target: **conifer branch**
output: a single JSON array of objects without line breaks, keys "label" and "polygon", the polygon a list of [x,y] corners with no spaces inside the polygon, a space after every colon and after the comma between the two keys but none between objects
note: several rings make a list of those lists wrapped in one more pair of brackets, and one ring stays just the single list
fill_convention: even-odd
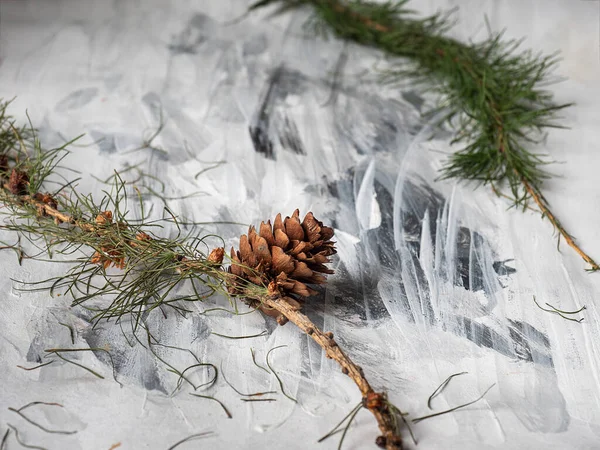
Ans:
[{"label": "conifer branch", "polygon": [[[401,436],[394,418],[395,413],[389,406],[385,393],[375,392],[364,375],[363,369],[352,361],[337,344],[331,332],[323,332],[305,315],[298,311],[292,302],[283,300],[280,295],[269,294],[267,290],[254,289],[246,287],[237,295],[247,298],[250,303],[262,306],[277,312],[286,319],[283,323],[278,316],[280,324],[290,321],[309,336],[325,351],[327,358],[335,360],[340,366],[343,373],[349,376],[356,384],[362,394],[362,405],[373,414],[382,434],[376,439],[379,446],[388,450],[398,450],[402,448]],[[96,223],[80,220],[62,212],[52,205],[41,202],[28,195],[15,196],[5,192],[4,202],[12,201],[14,205],[29,205],[39,212],[38,220],[54,220],[78,228],[87,233],[95,233],[105,222]],[[213,268],[219,266],[223,257],[223,249],[216,249],[205,259],[199,258],[191,259],[175,256],[179,264],[174,268],[180,272],[195,271],[200,269],[205,273],[207,266]],[[131,257],[126,251],[108,252],[100,257],[96,258],[96,262],[107,266],[114,265],[122,269]],[[230,282],[230,274],[218,270],[211,273],[212,277],[217,278],[221,282]],[[119,249],[111,238],[105,248]],[[72,241],[78,244],[81,240],[77,234],[72,234]],[[4,184],[3,191],[11,190],[9,184]],[[95,261],[93,256],[89,261]],[[165,255],[172,258],[172,254]],[[104,313],[101,317],[107,317]]]},{"label": "conifer branch", "polygon": [[[315,293],[305,284],[323,283],[326,279],[319,273],[333,273],[322,264],[328,262],[327,256],[333,254],[332,229],[324,226],[309,213],[301,225],[298,219],[298,211],[283,221],[279,215],[269,239],[266,223],[261,225],[260,236],[250,227],[249,238],[244,235],[240,240],[240,252],[234,252],[229,270],[223,270],[224,248],[217,248],[205,254],[196,249],[203,239],[193,235],[164,240],[151,233],[142,208],[140,221],[133,221],[127,218],[125,184],[116,173],[114,190],[97,203],[91,195],[76,193],[72,182],[65,182],[55,194],[41,193],[67,148],[44,150],[37,140],[33,129],[16,129],[12,120],[6,113],[7,104],[0,104],[0,202],[8,219],[0,228],[18,233],[39,249],[41,254],[54,250],[64,254],[78,253],[82,255],[68,274],[32,284],[29,290],[50,289],[63,289],[74,296],[73,305],[80,305],[95,312],[94,321],[118,319],[128,316],[133,317],[134,333],[144,314],[156,308],[170,307],[182,315],[187,311],[178,304],[187,301],[201,301],[216,292],[239,297],[268,315],[275,316],[281,325],[291,321],[314,340],[356,384],[362,394],[362,406],[370,411],[377,420],[381,433],[376,442],[382,448],[397,450],[403,448],[396,409],[387,399],[386,395],[373,390],[360,367],[353,362],[336,343],[331,332],[323,332],[300,311],[300,299],[293,296],[308,296]],[[173,299],[169,295],[178,284],[191,280],[194,294]],[[87,306],[90,301],[102,296],[112,300],[108,306]],[[263,235],[267,237],[273,250],[262,245]],[[272,279],[267,269],[272,266],[272,273],[280,275]]]},{"label": "conifer branch", "polygon": [[279,12],[307,5],[313,8],[314,16],[311,22],[321,32],[331,32],[341,38],[379,49],[392,56],[410,59],[405,65],[389,71],[384,77],[385,81],[396,82],[408,77],[417,83],[437,91],[441,96],[440,108],[433,112],[445,111],[444,120],[457,130],[452,144],[465,144],[453,154],[442,170],[441,179],[456,178],[490,185],[496,194],[505,197],[497,188],[501,184],[507,185],[513,206],[527,208],[528,202],[533,201],[565,240],[590,266],[591,271],[599,270],[600,266],[578,245],[551,211],[548,203],[541,193],[542,182],[550,176],[542,167],[549,163],[543,157],[528,150],[527,145],[541,142],[544,129],[562,127],[554,122],[559,111],[571,104],[555,105],[551,93],[542,89],[557,61],[555,56],[536,55],[529,51],[517,51],[521,41],[503,40],[502,33],[491,35],[485,42],[465,44],[444,35],[452,25],[449,14],[439,13],[422,19],[414,18],[413,12],[405,8],[408,0],[380,3],[357,0],[262,0],[251,6],[250,10],[270,5],[279,5]]}]

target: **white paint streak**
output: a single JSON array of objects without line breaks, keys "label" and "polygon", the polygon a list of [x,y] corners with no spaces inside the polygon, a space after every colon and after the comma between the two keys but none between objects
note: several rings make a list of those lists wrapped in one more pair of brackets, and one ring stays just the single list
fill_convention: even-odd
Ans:
[{"label": "white paint streak", "polygon": [[[388,388],[390,398],[412,417],[427,414],[426,398],[450,374],[463,371],[434,402],[436,412],[473,399],[496,382],[484,401],[462,411],[415,425],[420,449],[463,448],[595,448],[600,437],[600,315],[597,307],[598,277],[586,274],[571,251],[556,252],[549,225],[533,214],[510,211],[484,188],[435,181],[450,148],[448,135],[428,140],[440,115],[423,124],[410,86],[388,87],[356,75],[373,68],[377,55],[349,45],[347,61],[335,86],[332,77],[343,43],[302,38],[300,16],[268,17],[266,10],[228,27],[220,24],[241,14],[247,3],[235,0],[196,2],[115,2],[114,10],[90,1],[55,1],[52,6],[24,0],[3,4],[0,94],[7,98],[18,95],[13,111],[22,120],[27,107],[48,143],[89,130],[88,147],[75,149],[66,163],[82,169],[81,191],[97,193],[101,186],[90,175],[103,176],[135,164],[167,183],[165,195],[178,196],[201,190],[203,195],[171,202],[172,209],[196,221],[226,220],[251,224],[299,208],[335,225],[338,249],[337,270],[324,294],[307,302],[307,312],[361,364],[375,386]],[[193,389],[186,383],[174,397],[169,397],[179,378],[142,346],[128,343],[117,323],[104,324],[92,330],[82,310],[70,310],[68,298],[21,292],[8,278],[27,281],[61,274],[65,266],[26,261],[19,268],[12,253],[0,253],[2,305],[0,312],[0,412],[36,400],[60,401],[69,414],[51,422],[57,428],[78,428],[76,436],[46,435],[19,422],[27,442],[68,449],[109,448],[118,441],[128,448],[166,448],[190,434],[211,429],[218,436],[201,444],[211,448],[280,448],[298,449],[310,447],[360,400],[355,387],[313,342],[290,325],[278,328],[259,314],[235,316],[220,312],[198,314],[211,307],[231,307],[226,299],[217,296],[204,305],[185,305],[193,311],[185,317],[153,313],[146,322],[162,343],[191,350],[201,361],[221,365],[228,380],[243,393],[274,390],[276,402],[246,403],[220,379],[215,387],[196,391],[222,400],[235,416],[229,420],[214,401],[189,396]],[[553,35],[554,45],[568,44],[566,70],[579,80],[558,91],[562,99],[587,103],[596,91],[597,65],[583,64],[569,29],[588,30],[578,41],[595,43],[597,23],[585,1],[576,7],[531,1],[526,11],[544,8],[544,13],[524,16],[508,2],[484,1],[460,6],[466,20],[480,20],[487,11],[493,24],[510,24],[515,32],[537,26],[529,38],[541,46]],[[560,211],[583,242],[594,245],[598,222],[585,179],[592,179],[596,124],[580,118],[593,117],[598,105],[590,105],[573,122],[578,126],[565,143],[554,133],[548,143],[569,150],[569,168],[578,176],[561,179],[560,190],[549,184],[548,193],[556,211]],[[106,376],[100,381],[75,366],[58,363],[27,373],[15,365],[33,366],[48,346],[109,346],[118,361],[119,386],[111,380],[111,369],[100,353],[84,352],[76,360]],[[358,449],[370,447],[375,433],[373,419],[362,415],[346,442]],[[537,309],[531,297],[566,310],[587,306],[584,324],[571,323]],[[180,371],[196,362],[190,352],[155,346],[158,356]],[[267,352],[278,345],[288,346],[272,351],[270,360],[296,404],[282,395],[276,378],[252,364],[250,346],[263,366]],[[137,149],[156,127],[161,108],[166,126],[155,142],[166,154]],[[233,246],[245,226],[207,226],[206,232],[218,231]],[[248,128],[262,128],[261,142],[273,152],[270,159],[256,152]],[[210,380],[210,373],[203,367],[185,372],[195,385]],[[232,341],[210,334],[252,335],[269,328],[268,336]],[[58,319],[78,329],[75,345]],[[161,216],[162,203],[147,199],[146,206],[154,205],[153,217]],[[218,161],[226,162],[198,177],[194,175]],[[593,142],[587,147],[568,144],[587,137]],[[0,436],[10,418],[0,413]],[[440,0],[416,8],[449,6]],[[467,26],[456,31],[463,38],[473,33]],[[276,83],[271,78],[279,66],[283,75]],[[320,447],[337,448],[332,439]]]}]

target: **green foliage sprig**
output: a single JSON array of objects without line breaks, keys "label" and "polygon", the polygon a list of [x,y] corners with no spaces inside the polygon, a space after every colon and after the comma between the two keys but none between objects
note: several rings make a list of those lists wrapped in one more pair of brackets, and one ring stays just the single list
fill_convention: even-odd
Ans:
[{"label": "green foliage sprig", "polygon": [[[0,229],[14,232],[29,243],[26,258],[44,260],[57,254],[73,264],[66,274],[38,282],[27,283],[24,290],[47,290],[70,294],[73,298],[73,304],[91,311],[94,325],[103,320],[131,324],[133,337],[143,346],[137,332],[147,332],[147,347],[157,360],[179,377],[176,392],[185,380],[195,390],[204,385],[197,386],[185,377],[186,370],[201,367],[212,367],[215,375],[207,384],[212,386],[216,381],[218,373],[215,365],[202,362],[192,353],[197,362],[181,372],[153,351],[153,345],[179,349],[160,343],[150,333],[144,318],[156,308],[164,313],[169,308],[182,315],[187,314],[186,302],[202,301],[215,293],[229,294],[233,285],[236,296],[243,298],[250,306],[277,312],[279,325],[290,321],[322,347],[328,358],[334,359],[357,386],[362,396],[361,405],[373,414],[379,426],[378,444],[389,450],[400,450],[402,443],[400,424],[396,416],[399,410],[388,401],[385,392],[375,392],[366,378],[363,370],[348,357],[335,340],[332,333],[322,331],[292,302],[281,294],[255,282],[246,283],[245,279],[223,269],[224,248],[218,247],[209,252],[206,236],[192,231],[184,235],[177,219],[165,205],[168,217],[157,221],[149,219],[140,191],[136,189],[137,201],[131,202],[127,195],[130,187],[117,173],[106,181],[112,183],[112,189],[104,189],[100,200],[77,191],[76,180],[62,180],[55,170],[67,153],[67,144],[55,149],[43,149],[32,126],[17,128],[7,112],[8,104],[0,102],[0,215],[3,220]],[[99,378],[105,378],[97,372],[64,356],[62,352],[99,351],[109,351],[101,348],[54,349],[47,350],[47,354],[84,369]],[[151,230],[160,231],[165,224],[176,225],[178,232],[174,238],[163,238]],[[278,381],[283,395],[295,401],[285,390],[282,382],[269,361],[269,355],[276,347],[268,352],[266,358],[268,370]],[[17,245],[2,245],[3,249],[12,248],[18,254],[20,263],[25,254],[18,240]],[[193,393],[190,395],[218,402],[230,418],[230,412],[222,402],[211,396]],[[259,275],[256,269],[238,263],[246,275]],[[184,283],[189,284],[188,294],[177,294],[176,288]],[[130,208],[136,208],[139,219],[131,218]],[[23,370],[35,370],[48,364],[43,364]],[[51,192],[43,192],[53,185],[59,186]],[[233,305],[237,309],[236,298],[229,297]]]},{"label": "green foliage sprig", "polygon": [[[187,311],[186,302],[203,300],[217,292],[225,293],[224,282],[228,275],[209,256],[210,248],[206,240],[215,236],[198,234],[193,226],[190,232],[184,233],[176,218],[165,205],[165,220],[150,220],[139,189],[134,190],[117,173],[108,180],[110,184],[98,200],[91,194],[82,194],[75,188],[77,180],[62,180],[56,173],[57,166],[68,153],[67,147],[71,142],[54,149],[43,149],[32,126],[18,127],[7,113],[8,103],[0,103],[0,159],[4,162],[0,168],[0,204],[4,206],[0,214],[5,219],[0,229],[17,233],[30,247],[27,257],[33,259],[52,258],[58,254],[74,263],[66,274],[26,285],[25,290],[47,290],[73,295],[73,305],[80,305],[94,313],[93,322],[134,315],[136,325],[142,316],[157,308],[169,308],[183,314]],[[164,238],[157,235],[167,224],[176,226],[178,232],[174,237]],[[189,294],[172,295],[174,288],[185,282],[189,284]],[[111,300],[109,304],[94,305],[93,301],[99,298]],[[132,219],[129,208],[135,208],[142,218]],[[19,253],[23,254],[21,247],[6,245]],[[129,198],[128,191],[136,192],[137,198]]]},{"label": "green foliage sprig", "polygon": [[[416,18],[413,11],[406,8],[408,0],[380,3],[357,0],[261,0],[251,6],[250,10],[276,4],[279,12],[307,5],[313,8],[314,13],[310,23],[324,33],[333,32],[337,37],[382,50],[389,55],[410,59],[384,75],[386,81],[397,81],[408,78],[440,94],[440,107],[431,113],[443,112],[443,120],[456,130],[452,143],[462,146],[450,158],[442,170],[441,178],[455,178],[475,181],[491,186],[495,193],[509,198],[513,206],[527,208],[528,202],[532,201],[573,249],[591,266],[590,271],[600,270],[600,266],[580,248],[551,211],[541,192],[543,181],[550,176],[544,166],[549,162],[542,155],[532,152],[528,147],[541,141],[545,129],[552,127],[561,128],[555,121],[558,112],[571,104],[554,104],[551,93],[542,88],[548,83],[557,61],[556,55],[547,56],[519,50],[521,40],[503,40],[502,33],[492,34],[483,42],[466,44],[445,35],[452,26],[451,14],[440,13],[424,18]],[[508,195],[501,192],[503,187],[508,188]]]}]

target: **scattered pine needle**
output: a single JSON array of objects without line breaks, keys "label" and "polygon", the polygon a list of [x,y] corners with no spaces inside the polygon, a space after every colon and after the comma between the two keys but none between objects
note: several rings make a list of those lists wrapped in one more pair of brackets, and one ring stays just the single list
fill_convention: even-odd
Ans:
[{"label": "scattered pine needle", "polygon": [[[182,380],[185,380],[195,391],[204,386],[212,386],[216,381],[218,377],[218,370],[216,366],[210,363],[203,363],[191,350],[165,344],[159,343],[157,339],[152,335],[150,331],[145,325],[141,325],[147,333],[147,347],[158,361],[162,362],[166,366],[168,371],[179,376],[176,387],[173,391],[173,394],[181,388]],[[158,355],[154,350],[154,346],[169,348],[189,353],[198,362],[181,371],[176,368]],[[197,386],[185,376],[185,372],[196,367],[211,367],[215,372],[213,378],[207,382]],[[144,345],[135,334],[134,335],[140,344]]]},{"label": "scattered pine needle", "polygon": [[194,393],[190,393],[190,395],[197,397],[208,399],[212,400],[216,402],[222,407],[226,414],[229,419],[233,418],[232,417],[231,413],[229,411],[223,403],[219,400],[211,396],[203,395]]},{"label": "scattered pine needle", "polygon": [[54,359],[53,361],[49,361],[33,367],[30,367],[30,368],[19,365],[15,366],[23,370],[28,371],[36,370],[40,368],[51,364],[54,363]]},{"label": "scattered pine needle", "polygon": [[72,344],[73,345],[75,345],[75,332],[73,327],[67,324],[61,322],[57,322],[61,325],[67,328],[69,331]]},{"label": "scattered pine needle", "polygon": [[260,337],[264,336],[268,333],[267,330],[265,330],[261,332],[261,333],[253,335],[237,336],[229,336],[214,332],[211,332],[211,334],[221,337],[229,339],[237,340],[238,339],[246,339]]},{"label": "scattered pine needle", "polygon": [[10,424],[6,424],[14,431],[16,439],[18,443],[22,446],[26,448],[37,450],[48,450],[46,448],[29,444],[28,444],[21,440],[19,433],[17,429],[17,428]]},{"label": "scattered pine needle", "polygon": [[209,432],[204,432],[191,435],[179,441],[170,447],[169,448],[168,450],[173,450],[180,445],[186,442],[203,437],[206,437],[211,435],[214,433],[211,431],[207,431]]},{"label": "scattered pine needle", "polygon": [[225,382],[238,394],[244,397],[253,397],[260,396],[268,394],[276,394],[276,391],[272,391],[260,392],[249,394],[245,394],[238,390],[233,384],[228,381],[223,370],[222,363],[221,366],[221,374]]},{"label": "scattered pine needle", "polygon": [[447,414],[471,405],[483,399],[486,394],[497,384],[494,383],[480,396],[476,399],[472,401],[458,406],[447,410],[416,418],[412,420],[413,423],[417,423],[427,419],[442,415]]},{"label": "scattered pine needle", "polygon": [[251,353],[253,362],[257,367],[265,371],[266,373],[271,374],[271,373],[268,369],[263,366],[259,365],[256,360],[256,357],[255,352],[253,348],[250,348]]},{"label": "scattered pine needle", "polygon": [[56,403],[52,403],[42,402],[36,401],[38,402],[32,402],[18,409],[10,407],[7,409],[17,414],[22,418],[31,424],[40,429],[48,433],[55,434],[61,434],[68,435],[75,434],[78,432],[76,431],[51,430],[41,425],[34,421],[23,413],[22,411],[32,406],[41,405],[63,407],[63,405]]},{"label": "scattered pine needle", "polygon": [[7,439],[8,441],[8,437],[11,430],[9,428],[4,435],[1,443],[0,444],[0,450],[5,450]]},{"label": "scattered pine needle", "polygon": [[317,442],[320,443],[327,439],[341,430],[340,428],[348,418],[352,417],[353,418],[354,416],[360,409],[363,405],[361,401],[329,432],[318,440]]},{"label": "scattered pine needle", "polygon": [[66,362],[70,363],[83,369],[89,372],[98,378],[102,379],[106,379],[102,375],[87,367],[83,365],[71,360],[64,357],[58,352],[53,352],[58,358]]},{"label": "scattered pine needle", "polygon": [[564,319],[575,322],[580,323],[585,319],[583,318],[577,319],[570,317],[566,317],[569,315],[577,314],[587,309],[585,305],[578,310],[574,311],[565,311],[561,310],[546,302],[545,305],[549,307],[550,309],[545,308],[540,305],[537,301],[535,296],[533,296],[533,300],[537,307],[543,311],[558,315]]},{"label": "scattered pine needle", "polygon": [[298,401],[294,398],[289,395],[285,392],[284,386],[282,381],[278,374],[275,371],[271,365],[269,360],[269,356],[272,351],[278,349],[278,348],[287,347],[287,345],[281,345],[270,349],[266,356],[266,362],[268,367],[276,378],[278,382],[283,395],[285,396],[296,403],[298,403]]},{"label": "scattered pine needle", "polygon": [[469,373],[467,372],[459,372],[461,373],[456,373],[451,375],[443,382],[439,385],[431,395],[428,400],[427,404],[429,409],[433,409],[431,405],[432,400],[444,390],[452,379],[457,376]]},{"label": "scattered pine needle", "polygon": [[124,387],[122,383],[118,381],[116,374],[116,368],[111,354],[106,348],[98,347],[93,348],[79,348],[73,349],[55,348],[44,350],[49,354],[54,354],[60,358],[64,360],[68,361],[85,369],[89,371],[100,378],[104,379],[104,377],[98,374],[90,369],[75,362],[71,360],[68,360],[60,356],[59,353],[94,352],[104,352],[109,358],[111,364],[113,377],[114,381],[122,387]]},{"label": "scattered pine needle", "polygon": [[390,409],[394,414],[391,416],[394,422],[393,429],[399,430],[397,420],[398,415],[406,426],[413,441],[415,445],[419,445],[418,444],[417,440],[409,423],[404,416],[408,414],[403,413],[400,409],[390,402],[388,400],[387,404]]}]

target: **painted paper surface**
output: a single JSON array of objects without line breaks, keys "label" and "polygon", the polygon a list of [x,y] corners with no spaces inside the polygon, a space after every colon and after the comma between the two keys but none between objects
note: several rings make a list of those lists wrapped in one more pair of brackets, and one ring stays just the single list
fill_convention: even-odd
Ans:
[{"label": "painted paper surface", "polygon": [[[451,130],[438,129],[421,114],[436,100],[412,85],[381,86],[373,69],[389,65],[378,52],[305,34],[306,11],[271,17],[266,10],[234,22],[244,11],[244,1],[164,2],[105,1],[5,2],[1,3],[0,97],[16,97],[11,112],[24,121],[26,109],[48,147],[85,132],[65,163],[83,173],[77,189],[94,193],[105,187],[100,181],[117,170],[133,181],[136,167],[153,176],[145,181],[156,191],[163,189],[171,210],[188,221],[230,223],[205,225],[206,233],[219,232],[230,248],[246,227],[276,215],[310,211],[335,228],[338,252],[330,282],[307,305],[307,314],[349,352],[377,388],[387,388],[390,399],[413,418],[469,402],[495,384],[483,400],[463,410],[414,424],[414,432],[422,449],[461,448],[600,448],[598,275],[584,273],[583,264],[565,246],[558,253],[550,225],[533,212],[507,210],[508,204],[485,187],[438,180],[439,170],[450,151]],[[231,306],[224,297],[192,305],[187,315],[156,311],[144,318],[147,326],[163,345],[152,352],[135,341],[128,322],[91,324],[88,310],[69,307],[71,298],[22,291],[28,283],[64,273],[66,265],[25,260],[21,267],[11,252],[0,252],[0,433],[15,425],[25,443],[67,449],[167,448],[191,434],[212,430],[214,435],[185,444],[179,448],[338,448],[335,437],[321,444],[315,443],[360,401],[358,390],[308,337],[289,324],[282,327],[257,313],[236,316],[206,309]],[[460,3],[459,22],[482,24],[485,12],[495,30],[511,23],[510,33],[532,33],[528,45],[546,50],[563,49],[562,73],[571,79],[556,89],[558,100],[579,103],[568,115],[572,131],[552,133],[544,150],[567,163],[557,168],[564,177],[548,183],[548,196],[555,210],[593,254],[600,254],[594,192],[595,143],[599,63],[592,56],[584,68],[578,61],[582,53],[597,55],[597,12],[591,2],[563,6],[531,1],[519,6],[492,1]],[[188,395],[193,391],[187,383],[175,394],[179,378],[168,367],[184,370],[198,361],[216,365],[240,393],[276,391],[274,402],[246,402],[221,379],[207,394],[222,400],[234,417],[229,420],[216,402]],[[102,380],[71,364],[57,362],[34,371],[21,370],[47,361],[46,348],[102,348],[108,351],[81,352],[71,358],[105,376]],[[358,414],[344,448],[375,448],[376,422],[365,412]],[[47,434],[8,410],[34,401],[57,402],[65,407],[31,409],[32,418],[52,429],[79,431],[73,435]],[[539,310],[532,299],[571,311],[586,306],[581,325]],[[291,400],[282,395],[278,379],[253,363],[251,349],[262,367],[268,351],[283,344],[268,357]],[[427,407],[428,396],[451,374],[464,371],[432,402],[433,412]],[[189,380],[198,386],[212,378],[210,369],[189,370]],[[144,204],[160,217],[164,203],[148,194]],[[457,27],[458,38],[483,37],[478,30]],[[455,5],[441,1],[418,7],[424,12]],[[228,340],[212,333],[239,336],[262,333],[261,338]],[[148,147],[143,144],[163,121],[164,127]],[[576,25],[583,39],[569,33]],[[18,448],[13,436],[7,448]],[[161,232],[176,234],[174,226]]]}]

